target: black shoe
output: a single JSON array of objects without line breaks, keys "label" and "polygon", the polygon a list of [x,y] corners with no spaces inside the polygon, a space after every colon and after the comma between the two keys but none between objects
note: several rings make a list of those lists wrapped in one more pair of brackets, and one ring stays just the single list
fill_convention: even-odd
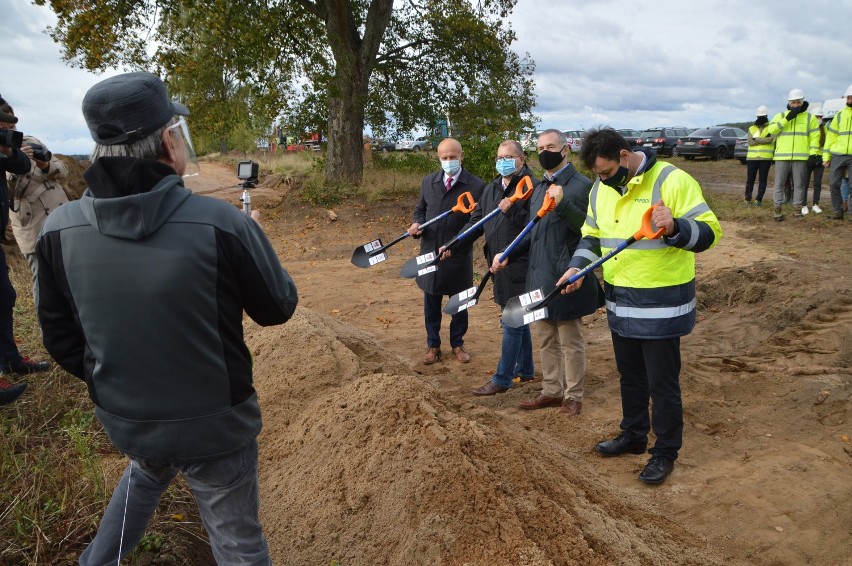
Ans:
[{"label": "black shoe", "polygon": [[670,475],[673,470],[674,465],[674,461],[662,456],[652,456],[643,470],[638,476],[638,480],[651,484],[657,484],[661,483]]},{"label": "black shoe", "polygon": [[5,405],[10,403],[17,399],[27,388],[27,383],[10,384],[7,380],[0,378],[0,405]]},{"label": "black shoe", "polygon": [[19,361],[10,365],[8,369],[3,369],[0,374],[6,374],[13,373],[23,375],[47,371],[51,370],[51,364],[48,362],[37,362],[25,356]]},{"label": "black shoe", "polygon": [[614,456],[626,453],[637,454],[642,454],[646,452],[647,444],[647,438],[635,440],[630,439],[622,434],[614,439],[601,442],[595,446],[596,451],[605,456]]}]

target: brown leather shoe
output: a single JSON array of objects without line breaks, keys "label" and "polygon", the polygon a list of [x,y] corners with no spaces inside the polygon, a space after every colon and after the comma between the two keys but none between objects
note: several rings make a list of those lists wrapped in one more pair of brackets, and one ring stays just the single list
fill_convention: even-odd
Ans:
[{"label": "brown leather shoe", "polygon": [[455,354],[458,361],[462,363],[469,363],[471,359],[470,354],[465,350],[464,346],[459,346],[457,347],[453,347],[452,350]]},{"label": "brown leather shoe", "polygon": [[559,412],[568,414],[572,416],[579,416],[581,412],[582,406],[582,402],[571,399],[565,399],[562,403],[561,407]]},{"label": "brown leather shoe", "polygon": [[508,391],[511,387],[501,387],[490,381],[486,385],[472,390],[472,393],[477,396],[487,396],[494,395],[498,393],[502,393]]},{"label": "brown leather shoe", "polygon": [[526,410],[532,410],[549,407],[556,407],[561,405],[564,400],[560,397],[551,397],[540,394],[533,398],[519,403],[519,408]]},{"label": "brown leather shoe", "polygon": [[441,352],[440,348],[429,348],[424,356],[423,361],[424,365],[429,365],[433,364],[441,359]]}]

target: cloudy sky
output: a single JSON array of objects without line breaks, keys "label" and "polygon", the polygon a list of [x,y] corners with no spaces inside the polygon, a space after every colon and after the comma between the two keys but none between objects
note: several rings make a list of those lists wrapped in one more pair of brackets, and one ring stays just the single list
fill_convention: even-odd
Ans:
[{"label": "cloudy sky", "polygon": [[[766,104],[772,115],[784,107],[789,89],[802,88],[810,102],[841,97],[852,81],[852,3],[848,0],[716,0],[712,2],[609,0],[520,0],[510,22],[517,35],[516,52],[529,52],[536,63],[536,81],[538,128],[584,129],[603,124],[636,129],[665,125],[695,127],[753,119],[757,105]],[[61,61],[59,48],[42,31],[56,20],[48,8],[32,6],[29,0],[0,0],[0,33],[5,47],[0,54],[0,93],[11,103],[20,119],[18,128],[39,138],[57,153],[87,154],[92,143],[80,111],[82,97],[90,86],[117,71],[97,75],[68,67]]]}]

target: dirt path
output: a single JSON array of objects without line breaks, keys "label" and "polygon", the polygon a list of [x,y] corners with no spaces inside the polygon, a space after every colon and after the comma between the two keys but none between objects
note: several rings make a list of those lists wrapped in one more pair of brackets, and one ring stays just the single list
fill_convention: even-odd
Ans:
[{"label": "dirt path", "polygon": [[[670,480],[653,488],[634,479],[647,457],[598,458],[591,447],[617,432],[620,415],[619,385],[604,313],[584,319],[588,358],[587,393],[581,418],[567,418],[554,411],[520,412],[516,403],[536,392],[536,381],[495,397],[475,398],[468,391],[488,381],[500,354],[499,310],[486,291],[471,315],[466,344],[475,359],[466,366],[449,359],[429,367],[418,364],[425,347],[421,294],[413,282],[396,276],[403,262],[417,253],[414,241],[393,247],[388,262],[362,270],[349,262],[354,247],[379,235],[387,241],[407,227],[414,200],[339,208],[333,223],[324,211],[290,202],[281,188],[260,188],[252,197],[266,230],[301,292],[298,316],[282,328],[246,326],[266,421],[262,439],[262,516],[278,564],[471,564],[727,564],[748,565],[849,564],[852,517],[852,455],[849,388],[852,360],[852,263],[839,242],[850,242],[852,227],[815,218],[776,224],[766,216],[748,224],[723,222],[724,238],[716,248],[698,256],[700,324],[683,342],[684,447]],[[237,202],[240,190],[219,188],[235,182],[232,172],[205,163],[205,179],[195,190]],[[478,258],[474,270],[483,274],[485,267]]]}]

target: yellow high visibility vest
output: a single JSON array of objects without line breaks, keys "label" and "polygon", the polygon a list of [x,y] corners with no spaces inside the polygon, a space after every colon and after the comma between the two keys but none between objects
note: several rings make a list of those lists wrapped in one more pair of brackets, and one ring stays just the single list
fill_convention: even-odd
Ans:
[{"label": "yellow high visibility vest", "polygon": [[820,145],[820,135],[819,122],[816,117],[807,112],[799,114],[789,121],[786,118],[787,110],[777,114],[770,123],[767,132],[775,137],[775,145],[774,160],[779,161],[783,160],[788,161],[807,160],[810,155],[819,155],[821,150]]},{"label": "yellow high visibility vest", "polygon": [[847,106],[840,111],[836,113],[826,129],[826,135],[823,159],[827,161],[834,155],[848,155],[852,154],[852,108]]},{"label": "yellow high visibility vest", "polygon": [[[774,139],[771,143],[754,145],[748,147],[747,156],[747,160],[772,160],[774,155],[775,144]],[[753,138],[762,137],[766,137],[769,135],[766,131],[769,125],[768,122],[761,127],[754,124],[749,127],[748,131]]]}]

